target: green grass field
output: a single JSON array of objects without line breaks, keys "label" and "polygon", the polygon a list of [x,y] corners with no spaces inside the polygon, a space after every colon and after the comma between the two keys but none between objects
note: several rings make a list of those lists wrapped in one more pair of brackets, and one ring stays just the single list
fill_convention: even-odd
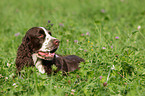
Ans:
[{"label": "green grass field", "polygon": [[[85,96],[113,96],[111,95],[120,96],[124,95],[131,96],[145,96],[145,52],[144,48],[145,44],[145,0],[70,0],[22,0],[24,1],[16,0],[1,0],[0,7],[0,75],[0,96],[14,96],[38,96]],[[13,78],[14,75],[16,75],[16,70],[15,61],[17,49],[20,44],[23,37],[29,28],[37,26],[41,26],[46,27],[48,19],[51,20],[51,23],[54,24],[51,30],[54,37],[58,38],[61,42],[57,53],[63,55],[67,55],[72,54],[77,55],[85,59],[86,64],[81,63],[80,65],[81,69],[70,73],[70,76],[62,76],[62,73],[60,72],[56,75],[48,76],[45,74],[40,74],[36,68],[25,68],[22,71],[23,75],[23,79],[19,77]],[[32,74],[29,70],[33,70]]]}]

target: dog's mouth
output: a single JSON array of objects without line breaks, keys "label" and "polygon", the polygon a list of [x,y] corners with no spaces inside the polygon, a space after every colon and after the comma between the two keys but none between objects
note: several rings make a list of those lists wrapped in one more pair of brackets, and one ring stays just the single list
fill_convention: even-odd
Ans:
[{"label": "dog's mouth", "polygon": [[39,51],[38,53],[38,57],[41,59],[48,60],[52,60],[53,59],[55,55],[55,50],[56,52],[57,48],[54,49],[50,51],[46,52]]}]

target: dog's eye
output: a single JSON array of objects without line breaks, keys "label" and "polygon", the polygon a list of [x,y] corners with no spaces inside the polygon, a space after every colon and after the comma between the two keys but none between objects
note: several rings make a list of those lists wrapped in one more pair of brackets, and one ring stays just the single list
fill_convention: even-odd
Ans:
[{"label": "dog's eye", "polygon": [[51,35],[52,35],[50,31],[49,33]]},{"label": "dog's eye", "polygon": [[48,30],[48,34],[52,36],[51,32],[49,31]]},{"label": "dog's eye", "polygon": [[44,36],[45,35],[41,34],[37,37],[40,38],[44,38]]}]

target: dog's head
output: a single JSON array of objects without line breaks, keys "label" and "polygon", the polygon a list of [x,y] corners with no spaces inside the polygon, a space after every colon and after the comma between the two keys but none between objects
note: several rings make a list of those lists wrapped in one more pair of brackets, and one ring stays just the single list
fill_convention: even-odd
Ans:
[{"label": "dog's head", "polygon": [[59,40],[53,37],[52,38],[51,32],[47,30],[43,27],[34,27],[30,29],[29,29],[24,38],[23,37],[23,42],[21,43],[24,43],[25,42],[32,51],[32,55],[33,53],[37,54],[37,57],[43,59],[47,60],[51,60],[53,59],[55,55],[55,51],[56,51],[59,45]]}]

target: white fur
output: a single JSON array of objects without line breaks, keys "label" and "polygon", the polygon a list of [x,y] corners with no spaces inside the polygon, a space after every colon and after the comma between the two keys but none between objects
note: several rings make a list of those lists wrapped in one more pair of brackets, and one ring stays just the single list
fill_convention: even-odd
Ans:
[{"label": "white fur", "polygon": [[[38,50],[41,51],[46,52],[51,50],[48,48],[47,49],[47,44],[48,46],[51,39],[57,39],[48,34],[47,30],[43,27],[38,27],[44,30],[46,36],[45,39],[44,43],[43,43],[41,48]],[[34,53],[32,56],[34,63],[36,67],[39,71],[39,72],[44,73],[45,73],[45,70],[42,64],[42,60],[37,57],[37,53]],[[56,59],[57,58],[60,56],[56,55]]]},{"label": "white fur", "polygon": [[56,56],[55,54],[56,58],[60,57],[56,54]]},{"label": "white fur", "polygon": [[35,53],[33,54],[32,55],[32,56],[34,63],[36,67],[39,71],[39,72],[44,73],[45,73],[45,70],[43,66],[42,65],[42,60],[38,58],[37,59],[37,54]]},{"label": "white fur", "polygon": [[35,64],[37,60],[37,53],[33,53],[35,54],[32,54],[32,58],[34,63]]},{"label": "white fur", "polygon": [[40,51],[46,52],[51,50],[48,48],[47,49],[47,44],[48,46],[51,39],[57,39],[48,34],[47,30],[43,27],[38,27],[44,30],[46,36],[45,39],[44,44],[43,42],[41,49],[40,47]]},{"label": "white fur", "polygon": [[43,66],[42,65],[42,60],[38,60],[35,65],[36,67],[39,71],[39,72],[44,73],[45,73],[45,70]]}]

